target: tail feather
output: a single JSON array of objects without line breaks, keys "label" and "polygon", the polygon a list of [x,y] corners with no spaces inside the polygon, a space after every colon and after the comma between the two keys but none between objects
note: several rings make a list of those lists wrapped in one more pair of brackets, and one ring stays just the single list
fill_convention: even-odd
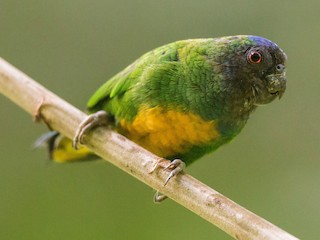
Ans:
[{"label": "tail feather", "polygon": [[53,161],[62,163],[69,162],[73,162],[78,161],[89,160],[92,158],[93,154],[89,149],[83,146],[79,146],[79,150],[75,150],[72,145],[72,140],[66,137],[55,131],[51,131],[41,136],[34,144],[35,148],[47,146],[48,148],[50,159],[55,160]]}]

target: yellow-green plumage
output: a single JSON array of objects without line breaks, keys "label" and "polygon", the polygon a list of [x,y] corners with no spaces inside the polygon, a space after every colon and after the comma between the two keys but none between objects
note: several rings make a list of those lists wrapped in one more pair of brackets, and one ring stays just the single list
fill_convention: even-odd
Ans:
[{"label": "yellow-green plumage", "polygon": [[91,113],[100,110],[107,111],[114,121],[114,129],[149,150],[162,157],[171,159],[180,158],[189,163],[229,141],[241,131],[251,113],[258,104],[265,104],[282,95],[285,89],[284,69],[286,57],[282,50],[275,44],[264,38],[253,36],[234,36],[214,39],[199,39],[179,41],[158,48],[144,55],[105,83],[91,98],[88,103],[88,108]]}]

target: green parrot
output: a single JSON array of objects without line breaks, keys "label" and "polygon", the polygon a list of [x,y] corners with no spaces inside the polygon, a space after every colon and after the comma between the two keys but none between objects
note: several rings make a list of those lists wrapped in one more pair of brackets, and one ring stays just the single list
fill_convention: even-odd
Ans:
[{"label": "green parrot", "polygon": [[[196,39],[177,41],[157,48],[143,55],[125,69],[114,76],[102,85],[89,100],[87,105],[89,113],[93,114],[97,112],[101,115],[101,110],[105,111],[109,122],[116,131],[157,155],[170,160],[181,159],[188,165],[206,154],[215,150],[220,146],[231,141],[243,128],[252,112],[260,105],[266,104],[282,96],[286,88],[285,67],[287,56],[273,41],[257,36],[239,35],[218,38]],[[53,132],[44,138],[49,144],[50,155],[56,162],[68,162],[86,158],[92,154],[88,149],[81,145],[77,151],[72,145],[73,141]],[[77,135],[75,146],[80,141]]]}]

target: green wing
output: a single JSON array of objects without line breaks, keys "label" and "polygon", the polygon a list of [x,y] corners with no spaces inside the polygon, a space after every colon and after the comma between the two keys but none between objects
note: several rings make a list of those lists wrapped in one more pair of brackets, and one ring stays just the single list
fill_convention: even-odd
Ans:
[{"label": "green wing", "polygon": [[132,120],[136,115],[141,105],[147,104],[151,107],[160,105],[164,107],[170,107],[174,108],[179,107],[184,111],[189,110],[197,113],[206,117],[207,113],[199,106],[206,105],[203,88],[206,87],[207,79],[213,77],[212,64],[208,59],[206,53],[212,44],[211,39],[201,39],[199,40],[188,40],[175,42],[158,48],[144,55],[105,83],[97,91],[91,98],[88,103],[89,111],[94,112],[100,110],[105,110],[114,116],[117,122],[125,117],[126,122]]},{"label": "green wing", "polygon": [[[153,81],[155,85],[158,81],[155,79],[166,78],[166,75],[171,75],[176,66],[178,56],[177,47],[178,42],[169,44],[156,49],[142,56],[122,71],[110,79],[98,89],[90,99],[87,104],[88,109],[91,113],[102,109],[114,115],[118,118],[126,117],[127,119],[134,117],[143,98],[145,98],[148,93],[144,91],[143,87],[140,86],[146,81]],[[183,45],[181,41],[178,46]]]}]

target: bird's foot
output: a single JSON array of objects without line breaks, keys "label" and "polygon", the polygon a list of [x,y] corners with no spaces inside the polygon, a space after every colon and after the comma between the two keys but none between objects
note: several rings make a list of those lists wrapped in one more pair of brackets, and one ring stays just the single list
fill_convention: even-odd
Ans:
[{"label": "bird's foot", "polygon": [[169,169],[171,170],[169,175],[166,179],[164,185],[164,186],[167,185],[167,184],[171,178],[177,175],[184,170],[186,166],[184,162],[182,160],[178,159],[175,159],[167,165],[164,169],[165,170]]},{"label": "bird's foot", "polygon": [[[171,170],[169,174],[164,183],[164,186],[166,186],[168,182],[169,182],[171,178],[177,175],[184,170],[185,166],[186,166],[184,162],[183,161],[179,159],[175,159],[171,162],[165,166],[164,167],[161,163],[164,161],[168,161],[164,159],[160,159],[151,170],[149,173],[151,173],[157,168],[161,166],[165,170],[169,169]],[[159,203],[166,199],[168,197],[157,191],[154,196],[154,202]]]},{"label": "bird's foot", "polygon": [[85,133],[87,131],[95,127],[105,125],[109,122],[109,117],[108,113],[102,110],[95,113],[89,115],[81,122],[76,131],[75,135],[73,139],[73,147],[76,149],[78,149],[78,145],[81,144],[82,144],[82,137]]}]

